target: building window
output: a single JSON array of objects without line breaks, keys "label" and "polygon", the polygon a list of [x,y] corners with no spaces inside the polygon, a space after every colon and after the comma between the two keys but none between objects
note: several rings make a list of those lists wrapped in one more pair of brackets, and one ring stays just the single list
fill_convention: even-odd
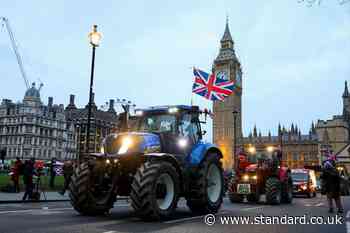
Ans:
[{"label": "building window", "polygon": [[299,155],[297,153],[293,153],[292,155],[293,157],[293,161],[298,161],[299,159]]}]

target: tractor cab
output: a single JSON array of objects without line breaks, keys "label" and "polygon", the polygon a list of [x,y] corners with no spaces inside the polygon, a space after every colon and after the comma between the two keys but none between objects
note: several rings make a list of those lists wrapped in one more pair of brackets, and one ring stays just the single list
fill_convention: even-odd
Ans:
[{"label": "tractor cab", "polygon": [[166,153],[179,154],[188,154],[190,149],[199,141],[202,139],[202,135],[199,118],[200,111],[197,106],[181,106],[170,106],[152,107],[147,109],[137,110],[136,114],[139,118],[137,125],[136,123],[137,130],[135,131],[151,133],[158,135],[160,139],[162,151]]}]

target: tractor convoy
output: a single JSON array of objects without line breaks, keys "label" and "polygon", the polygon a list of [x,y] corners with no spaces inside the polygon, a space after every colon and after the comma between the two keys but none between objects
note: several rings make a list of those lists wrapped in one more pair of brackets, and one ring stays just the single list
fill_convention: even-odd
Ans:
[{"label": "tractor convoy", "polygon": [[[132,206],[138,216],[145,220],[158,220],[169,218],[174,212],[180,197],[184,197],[190,210],[195,213],[200,214],[216,213],[222,205],[224,193],[224,180],[221,160],[223,155],[219,148],[212,144],[203,142],[202,137],[205,133],[201,128],[200,115],[204,114],[206,119],[208,112],[202,111],[196,106],[177,105],[179,106],[162,106],[136,110],[135,115],[129,121],[129,114],[126,110],[123,120],[124,125],[121,132],[110,134],[104,139],[101,153],[95,153],[85,156],[73,174],[70,186],[70,199],[74,209],[83,215],[96,215],[108,213],[119,196],[128,196]],[[229,181],[228,194],[232,202],[242,201],[245,195],[249,201],[258,202],[261,194],[266,193],[267,203],[274,204],[292,201],[292,184],[289,170],[279,164],[280,159],[275,156],[273,159],[238,167],[235,176]]]}]

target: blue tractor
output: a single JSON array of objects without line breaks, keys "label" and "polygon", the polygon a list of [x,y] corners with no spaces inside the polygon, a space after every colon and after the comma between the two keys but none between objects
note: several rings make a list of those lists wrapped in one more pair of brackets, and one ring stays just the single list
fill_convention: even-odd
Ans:
[{"label": "blue tractor", "polygon": [[216,213],[222,204],[224,190],[223,173],[221,161],[222,153],[215,145],[203,142],[202,137],[205,132],[201,130],[200,114],[208,114],[199,110],[198,106],[189,106],[180,105],[172,106],[153,107],[136,111],[136,116],[132,121],[132,127],[128,126],[128,113],[124,119],[127,126],[125,131],[108,135],[104,140],[102,153],[91,154],[79,166],[74,172],[70,186],[70,198],[74,209],[84,215],[91,215],[104,214],[111,209],[118,196],[129,196],[133,208],[139,217],[146,220],[158,220],[170,217],[174,212],[180,197],[184,197],[191,211],[199,214]]}]

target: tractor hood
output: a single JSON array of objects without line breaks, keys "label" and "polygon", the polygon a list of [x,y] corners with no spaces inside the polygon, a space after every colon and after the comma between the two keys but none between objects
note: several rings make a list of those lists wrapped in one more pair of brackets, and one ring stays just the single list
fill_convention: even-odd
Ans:
[{"label": "tractor hood", "polygon": [[121,156],[134,153],[137,153],[144,154],[142,153],[160,152],[161,145],[159,135],[151,133],[135,132],[125,132],[127,133],[112,134],[108,135],[105,139],[103,144],[104,154],[111,156]]}]

